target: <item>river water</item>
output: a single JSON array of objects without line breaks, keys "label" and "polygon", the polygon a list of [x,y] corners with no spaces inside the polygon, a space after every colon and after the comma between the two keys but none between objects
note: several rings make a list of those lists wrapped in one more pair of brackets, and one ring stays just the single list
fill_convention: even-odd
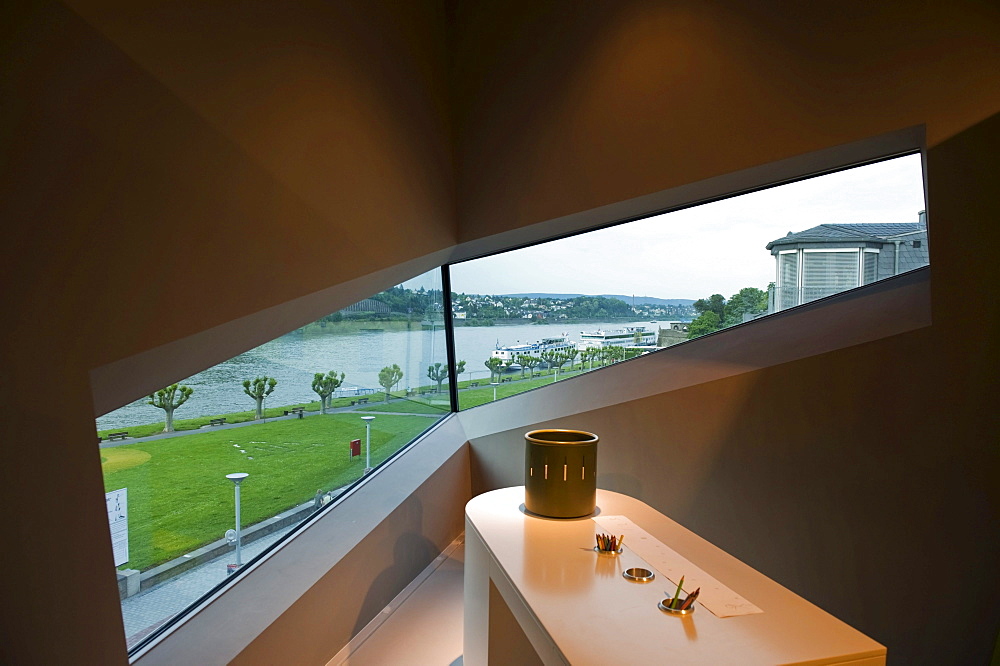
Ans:
[{"label": "river water", "polygon": [[[350,395],[373,390],[380,391],[377,374],[386,365],[398,364],[405,374],[396,389],[434,384],[427,376],[428,366],[437,362],[446,363],[445,334],[441,327],[422,327],[415,321],[412,330],[391,331],[378,328],[379,322],[371,322],[369,327],[354,333],[340,334],[317,331],[283,336],[181,381],[194,389],[192,397],[174,413],[180,419],[252,410],[255,402],[243,392],[242,381],[268,375],[278,380],[275,390],[264,403],[271,407],[318,400],[311,387],[314,373],[333,370],[346,376],[338,395]],[[612,330],[630,326],[643,326],[656,331],[657,323],[638,322],[613,322],[497,325],[492,327],[455,327],[457,359],[468,361],[460,380],[489,379],[489,371],[483,363],[497,346],[536,341],[542,338],[564,334],[576,342],[581,331]],[[121,428],[163,421],[163,410],[147,405],[143,398],[97,418],[98,430]]]}]

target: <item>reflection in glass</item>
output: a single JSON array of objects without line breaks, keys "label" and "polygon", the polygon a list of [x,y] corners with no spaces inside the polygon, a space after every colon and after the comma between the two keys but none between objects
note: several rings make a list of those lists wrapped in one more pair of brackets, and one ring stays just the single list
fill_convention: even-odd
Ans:
[{"label": "reflection in glass", "polygon": [[[150,398],[137,401],[96,419],[106,490],[112,500],[127,497],[125,516],[118,521],[128,542],[118,543],[120,591],[128,645],[131,649],[285,535],[308,516],[332,502],[371,467],[377,467],[449,412],[447,364],[440,271],[436,270],[350,306],[177,383]],[[240,484],[240,526],[236,525],[232,476],[247,473]]]},{"label": "reflection in glass", "polygon": [[929,264],[921,158],[913,154],[811,178],[450,266],[456,355],[468,362],[458,384],[460,408],[466,409],[504,397],[546,385],[770,314],[909,271]]}]

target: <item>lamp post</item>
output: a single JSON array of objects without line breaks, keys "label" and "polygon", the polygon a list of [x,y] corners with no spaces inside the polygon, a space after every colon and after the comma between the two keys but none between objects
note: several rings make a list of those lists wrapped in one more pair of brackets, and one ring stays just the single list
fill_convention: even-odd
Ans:
[{"label": "lamp post", "polygon": [[496,382],[490,382],[493,387],[493,401],[496,401],[497,397],[497,386],[500,385]]},{"label": "lamp post", "polygon": [[226,478],[233,482],[235,487],[235,506],[236,558],[236,567],[242,566],[241,557],[241,515],[240,492],[240,485],[243,480],[248,477],[248,473],[234,473],[226,475]]},{"label": "lamp post", "polygon": [[370,430],[371,422],[376,418],[373,416],[363,416],[361,420],[365,421],[366,431],[366,467],[364,471],[364,475],[371,471],[370,458]]}]

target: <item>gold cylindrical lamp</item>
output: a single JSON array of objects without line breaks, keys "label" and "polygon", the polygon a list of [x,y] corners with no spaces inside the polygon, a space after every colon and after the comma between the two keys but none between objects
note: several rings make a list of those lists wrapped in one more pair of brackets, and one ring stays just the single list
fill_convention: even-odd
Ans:
[{"label": "gold cylindrical lamp", "polygon": [[596,463],[598,436],[588,432],[564,429],[547,429],[528,432],[525,436],[525,507],[529,512],[542,516],[556,518],[575,518],[592,514],[596,507]]}]

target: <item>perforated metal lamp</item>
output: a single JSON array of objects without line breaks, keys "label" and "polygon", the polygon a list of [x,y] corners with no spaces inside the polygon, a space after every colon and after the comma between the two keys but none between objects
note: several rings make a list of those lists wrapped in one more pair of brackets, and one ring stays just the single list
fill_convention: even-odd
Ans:
[{"label": "perforated metal lamp", "polygon": [[236,565],[241,567],[241,506],[240,485],[243,480],[249,476],[248,473],[233,473],[226,475],[226,478],[233,482],[235,487],[235,529],[236,535],[235,539],[236,545]]},{"label": "perforated metal lamp", "polygon": [[574,518],[591,514],[596,509],[596,462],[598,435],[578,430],[548,429],[528,432],[525,436],[525,509],[531,513],[554,518]]}]

